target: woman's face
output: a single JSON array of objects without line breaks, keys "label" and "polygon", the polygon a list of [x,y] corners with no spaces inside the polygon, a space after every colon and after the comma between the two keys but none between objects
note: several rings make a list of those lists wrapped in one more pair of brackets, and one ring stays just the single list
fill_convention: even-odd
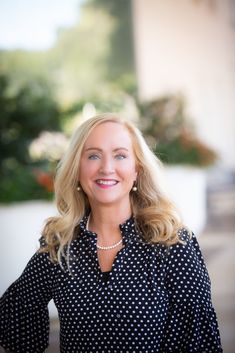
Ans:
[{"label": "woman's face", "polygon": [[137,176],[135,158],[131,138],[128,131],[123,125],[112,122],[104,122],[94,128],[87,139],[82,152],[80,164],[79,177],[79,181],[90,202],[91,207],[95,207],[103,205],[126,207],[130,207],[129,193]]}]

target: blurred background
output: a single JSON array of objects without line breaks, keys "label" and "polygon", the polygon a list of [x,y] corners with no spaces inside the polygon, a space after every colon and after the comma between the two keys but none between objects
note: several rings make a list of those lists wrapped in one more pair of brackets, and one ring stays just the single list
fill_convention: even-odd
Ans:
[{"label": "blurred background", "polygon": [[[70,136],[80,121],[100,112],[118,112],[135,122],[141,129],[150,146],[164,164],[164,175],[168,191],[180,210],[185,223],[197,234],[211,278],[213,302],[217,312],[225,353],[234,353],[235,341],[235,286],[234,282],[235,208],[235,0],[118,0],[20,0],[1,0],[0,5],[0,219],[1,224],[0,295],[19,276],[38,245],[38,240],[45,218],[57,213],[53,201],[53,180],[56,166],[65,150]],[[51,345],[47,352],[58,352],[58,324],[56,309],[51,304]]]}]

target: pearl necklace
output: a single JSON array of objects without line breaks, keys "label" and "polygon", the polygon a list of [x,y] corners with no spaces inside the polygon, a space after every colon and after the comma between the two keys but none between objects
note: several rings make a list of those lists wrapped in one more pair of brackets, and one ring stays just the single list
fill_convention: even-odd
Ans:
[{"label": "pearl necklace", "polygon": [[[118,246],[122,243],[122,239],[120,240],[116,243],[112,245],[108,246],[101,246],[97,244],[97,248],[101,250],[109,250],[114,248]],[[86,231],[87,229],[89,232],[88,225],[89,227],[90,216],[89,214],[87,221],[86,227]]]},{"label": "pearl necklace", "polygon": [[121,240],[114,244],[110,246],[101,246],[97,244],[97,248],[101,250],[108,250],[112,249],[116,247],[122,243],[122,238]]}]

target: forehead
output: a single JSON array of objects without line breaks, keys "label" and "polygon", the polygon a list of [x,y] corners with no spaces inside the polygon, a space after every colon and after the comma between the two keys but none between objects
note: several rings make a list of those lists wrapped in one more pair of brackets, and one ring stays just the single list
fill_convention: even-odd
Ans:
[{"label": "forehead", "polygon": [[119,123],[113,122],[104,122],[95,127],[90,133],[86,141],[84,146],[87,147],[97,147],[101,148],[107,146],[107,145],[117,147],[125,147],[132,148],[132,141],[131,136],[127,128],[123,125]]}]

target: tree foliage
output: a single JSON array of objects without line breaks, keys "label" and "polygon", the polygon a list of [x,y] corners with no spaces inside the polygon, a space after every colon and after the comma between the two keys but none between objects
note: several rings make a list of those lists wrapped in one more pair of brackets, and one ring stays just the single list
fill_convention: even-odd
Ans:
[{"label": "tree foliage", "polygon": [[135,79],[134,50],[132,15],[131,0],[89,0],[95,9],[100,8],[109,13],[113,20],[114,25],[109,37],[110,45],[111,49],[106,59],[107,78],[115,81],[116,84],[121,86],[125,90],[131,93],[136,90]]},{"label": "tree foliage", "polygon": [[8,76],[2,74],[0,77],[0,103],[1,107],[0,118],[0,171],[1,175],[0,200],[5,201],[12,197],[12,193],[17,185],[17,191],[14,196],[17,200],[25,197],[31,192],[36,192],[38,188],[32,174],[32,163],[29,157],[28,150],[29,143],[43,130],[60,130],[59,115],[59,111],[57,105],[53,99],[50,88],[47,82],[43,80],[33,81],[33,80],[23,84],[16,92],[13,92],[10,80]]},{"label": "tree foliage", "polygon": [[136,84],[134,68],[134,56],[133,51],[132,28],[131,0],[85,0],[81,9],[81,14],[78,21],[72,27],[58,29],[58,36],[55,44],[50,50],[37,52],[32,52],[19,50],[15,51],[0,51],[0,73],[6,74],[12,78],[16,86],[21,85],[24,80],[28,80],[32,78],[45,77],[54,83],[54,89],[59,103],[62,107],[66,107],[80,100],[86,100],[91,101],[93,97],[99,97],[102,101],[106,96],[114,95],[119,91],[124,91],[130,93],[136,92]]}]

